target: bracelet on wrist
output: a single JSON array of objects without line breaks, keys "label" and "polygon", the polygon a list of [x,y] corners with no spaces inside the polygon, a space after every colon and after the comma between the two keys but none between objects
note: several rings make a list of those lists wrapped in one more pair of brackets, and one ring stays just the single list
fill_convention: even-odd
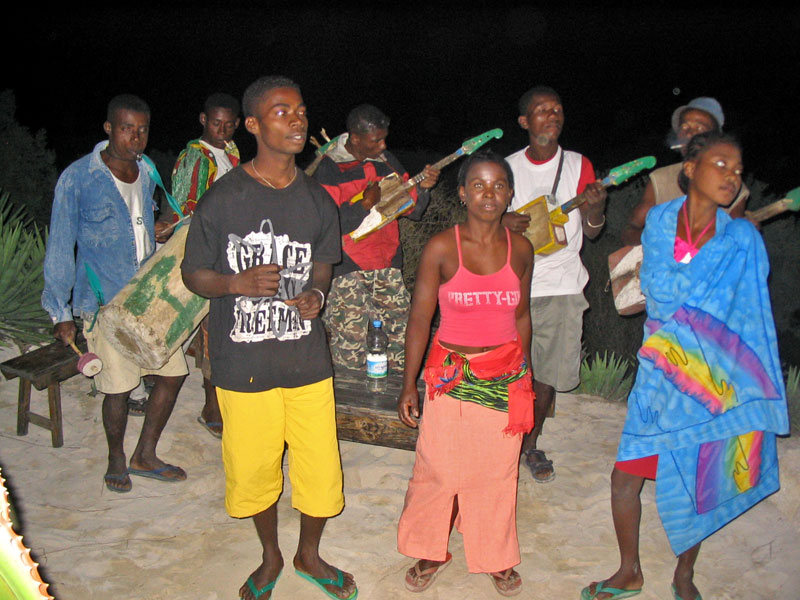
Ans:
[{"label": "bracelet on wrist", "polygon": [[325,293],[321,290],[317,288],[312,288],[311,290],[316,292],[320,295],[321,299],[320,306],[324,306],[326,298]]},{"label": "bracelet on wrist", "polygon": [[587,215],[586,220],[586,222],[589,227],[594,228],[599,228],[603,227],[606,221],[606,217],[603,214],[603,218],[601,223],[597,224],[592,224]]}]

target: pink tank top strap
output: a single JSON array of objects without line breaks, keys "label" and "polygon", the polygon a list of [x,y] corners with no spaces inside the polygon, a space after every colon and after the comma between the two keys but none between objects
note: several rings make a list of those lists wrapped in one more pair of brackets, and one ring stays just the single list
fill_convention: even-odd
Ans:
[{"label": "pink tank top strap", "polygon": [[511,262],[512,246],[510,231],[511,230],[506,226],[507,247],[507,256],[506,265],[510,265]]},{"label": "pink tank top strap", "polygon": [[458,257],[459,265],[459,269],[463,263],[462,256],[462,251],[460,239],[460,233],[459,226],[457,223],[455,226],[455,234],[457,246]]}]

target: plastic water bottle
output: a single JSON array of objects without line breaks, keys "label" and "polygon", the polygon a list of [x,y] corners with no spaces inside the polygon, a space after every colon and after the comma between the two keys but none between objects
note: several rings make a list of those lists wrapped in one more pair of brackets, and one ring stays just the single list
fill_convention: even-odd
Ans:
[{"label": "plastic water bottle", "polygon": [[367,390],[373,392],[381,392],[386,390],[388,375],[388,358],[387,354],[388,342],[388,338],[380,320],[374,320],[367,334],[367,358],[366,362],[367,366]]}]

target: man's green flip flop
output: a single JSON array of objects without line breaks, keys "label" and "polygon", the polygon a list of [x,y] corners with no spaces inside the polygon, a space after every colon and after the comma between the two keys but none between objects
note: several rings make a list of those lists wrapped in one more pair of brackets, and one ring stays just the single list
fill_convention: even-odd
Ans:
[{"label": "man's green flip flop", "polygon": [[607,581],[597,582],[594,594],[590,592],[591,585],[584,587],[581,593],[581,600],[595,600],[599,594],[611,594],[611,597],[607,600],[619,600],[632,597],[641,594],[642,588],[630,590],[607,587],[606,586]]},{"label": "man's green flip flop", "polygon": [[342,571],[335,567],[333,567],[337,574],[337,578],[336,580],[328,578],[316,578],[295,568],[296,573],[302,578],[316,585],[329,597],[335,600],[355,600],[358,596],[358,588],[354,589],[351,595],[344,599],[342,599],[331,592],[324,587],[326,585],[332,585],[342,589],[344,585],[344,575]]},{"label": "man's green flip flop", "polygon": [[275,579],[260,589],[257,588],[255,584],[252,576],[248,577],[247,581],[246,583],[252,593],[254,598],[257,600],[262,596],[268,592],[273,590],[282,572],[279,572]]}]

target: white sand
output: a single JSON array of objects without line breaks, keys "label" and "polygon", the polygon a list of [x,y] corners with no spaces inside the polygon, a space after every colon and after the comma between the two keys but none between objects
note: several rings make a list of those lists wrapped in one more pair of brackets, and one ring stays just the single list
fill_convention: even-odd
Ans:
[{"label": "white sand", "polygon": [[[16,437],[17,380],[0,382],[0,461],[24,525],[25,542],[32,550],[53,595],[60,600],[103,598],[184,599],[235,599],[238,588],[260,561],[260,547],[251,521],[228,518],[223,507],[224,480],[219,444],[195,421],[203,402],[200,373],[193,368],[159,446],[159,456],[186,469],[190,479],[176,485],[135,477],[131,494],[110,494],[103,485],[106,448],[100,414],[100,397],[89,396],[90,382],[80,375],[62,384],[65,446],[52,449],[49,432],[32,425],[27,437]],[[520,476],[518,520],[525,598],[576,599],[587,582],[611,575],[619,563],[609,503],[609,480],[625,406],[569,395],[559,395],[557,417],[549,421],[539,444],[554,461],[558,476],[551,484],[535,484],[526,469]],[[403,573],[413,562],[395,551],[396,526],[415,455],[408,451],[341,442],[347,504],[343,514],[329,522],[323,537],[322,557],[355,575],[362,599],[499,599],[487,577],[467,573],[460,535],[454,532],[450,543],[455,563],[421,596],[404,590]],[[706,599],[800,599],[800,442],[796,437],[779,441],[783,489],[705,541],[696,570],[696,583]],[[646,583],[641,599],[668,598],[674,560],[656,512],[653,483],[647,483],[644,490],[641,552]],[[298,535],[299,517],[290,505],[288,486],[279,504],[280,538],[286,563],[290,566]],[[321,599],[325,596],[286,567],[274,594],[274,598]],[[131,452],[138,436],[141,420],[130,417],[125,448]],[[46,396],[37,391],[33,408],[45,412]],[[15,353],[0,349],[0,361]]]}]

